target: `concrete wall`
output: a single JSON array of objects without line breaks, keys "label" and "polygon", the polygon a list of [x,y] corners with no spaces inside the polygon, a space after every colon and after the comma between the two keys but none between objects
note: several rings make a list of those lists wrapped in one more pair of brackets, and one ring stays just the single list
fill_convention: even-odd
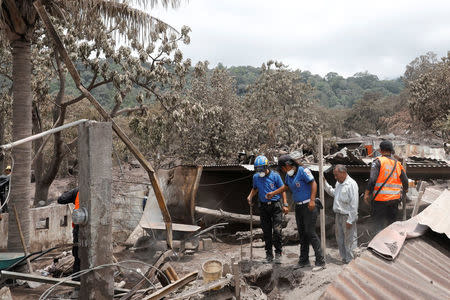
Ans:
[{"label": "concrete wall", "polygon": [[[49,206],[31,209],[31,219],[30,246],[29,251],[32,252],[50,248],[61,244],[72,243],[72,225],[71,214],[68,205],[55,205],[53,206]],[[8,213],[3,213],[0,222],[0,249],[7,249],[8,224]]]},{"label": "concrete wall", "polygon": [[138,187],[136,190],[125,193],[115,194],[112,200],[113,202],[113,208],[112,212],[113,224],[112,228],[113,232],[113,240],[116,242],[124,242],[135,228],[138,224],[143,214],[142,201],[147,192],[145,187]]},{"label": "concrete wall", "polygon": [[[50,248],[60,244],[72,243],[72,225],[71,212],[68,205],[53,205],[49,206],[31,209],[31,218],[30,247],[29,251],[32,252]],[[113,219],[112,223],[113,237],[114,242],[124,242],[139,223],[143,213],[142,206],[142,200],[147,191],[145,187],[139,186],[127,193],[116,194],[113,200]],[[0,249],[7,249],[8,233],[8,213],[2,213],[0,223]]]},{"label": "concrete wall", "polygon": [[46,249],[62,244],[68,243],[72,243],[72,225],[71,213],[68,205],[53,205],[45,207],[31,209],[31,225],[32,227],[30,237],[30,252]]}]

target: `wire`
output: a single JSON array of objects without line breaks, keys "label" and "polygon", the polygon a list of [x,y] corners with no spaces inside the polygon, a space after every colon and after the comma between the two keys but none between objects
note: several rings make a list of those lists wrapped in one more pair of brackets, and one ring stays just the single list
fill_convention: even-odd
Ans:
[{"label": "wire", "polygon": [[215,183],[207,184],[199,184],[199,186],[213,186],[226,184],[238,181],[245,179],[246,179],[253,176],[253,174],[249,174],[251,175],[248,175],[244,177],[228,181],[224,182]]},{"label": "wire", "polygon": [[108,264],[100,265],[93,268],[85,269],[75,273],[69,276],[57,283],[53,285],[43,292],[38,300],[43,300],[47,298],[53,291],[57,287],[63,283],[72,279],[77,278],[90,272],[104,268],[111,267],[116,267],[118,266],[125,269],[135,272],[140,275],[155,288],[156,287],[145,275],[131,267],[121,266],[121,264],[126,263],[135,263],[142,264],[154,269],[165,277],[168,282],[169,280],[166,275],[158,268],[154,266],[141,261],[133,260],[127,260],[119,262]]}]

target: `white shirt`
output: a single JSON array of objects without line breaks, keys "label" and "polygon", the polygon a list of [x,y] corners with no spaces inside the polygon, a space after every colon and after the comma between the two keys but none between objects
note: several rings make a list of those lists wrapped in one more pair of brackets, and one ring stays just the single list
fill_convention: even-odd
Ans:
[{"label": "white shirt", "polygon": [[359,202],[358,191],[358,186],[356,182],[347,174],[347,176],[343,183],[336,182],[336,186],[334,190],[324,179],[325,187],[324,185],[325,190],[329,195],[334,197],[333,208],[333,212],[348,215],[347,223],[352,224],[357,221],[358,213],[358,206]]}]

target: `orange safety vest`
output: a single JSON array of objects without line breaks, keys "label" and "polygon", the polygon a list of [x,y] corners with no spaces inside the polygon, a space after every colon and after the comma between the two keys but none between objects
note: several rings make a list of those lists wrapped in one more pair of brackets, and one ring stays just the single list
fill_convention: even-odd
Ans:
[{"label": "orange safety vest", "polygon": [[[80,209],[79,208],[79,193],[78,191],[76,197],[75,201],[75,205],[74,210]],[[74,229],[75,225],[72,221],[72,226]]]},{"label": "orange safety vest", "polygon": [[395,163],[395,169],[394,171],[385,184],[374,200],[377,201],[388,201],[393,200],[400,199],[402,190],[402,183],[400,177],[401,173],[403,169],[401,163],[383,156],[378,158],[380,161],[381,165],[379,174],[374,188],[373,195],[375,195],[380,188],[386,180],[386,179],[391,173],[393,169]]}]

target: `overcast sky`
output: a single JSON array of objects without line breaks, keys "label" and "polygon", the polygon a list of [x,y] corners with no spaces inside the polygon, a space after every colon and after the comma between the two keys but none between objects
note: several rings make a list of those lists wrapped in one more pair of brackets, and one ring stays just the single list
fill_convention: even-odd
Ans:
[{"label": "overcast sky", "polygon": [[315,74],[324,75],[329,72],[336,72],[346,77],[351,76],[357,72],[366,71],[378,75],[380,79],[397,77],[403,74],[407,64],[416,57],[429,51],[437,53],[439,57],[445,56],[450,47],[450,1],[380,0],[375,1],[331,0],[282,0],[278,1],[260,0],[185,0],[178,9],[154,9],[151,13],[179,29],[183,25],[187,25],[192,29],[190,45],[182,47],[185,57],[191,58],[194,63],[200,60],[208,60],[213,68],[221,61],[225,66],[249,65],[258,66],[270,59],[282,61],[293,69],[308,70]]}]

